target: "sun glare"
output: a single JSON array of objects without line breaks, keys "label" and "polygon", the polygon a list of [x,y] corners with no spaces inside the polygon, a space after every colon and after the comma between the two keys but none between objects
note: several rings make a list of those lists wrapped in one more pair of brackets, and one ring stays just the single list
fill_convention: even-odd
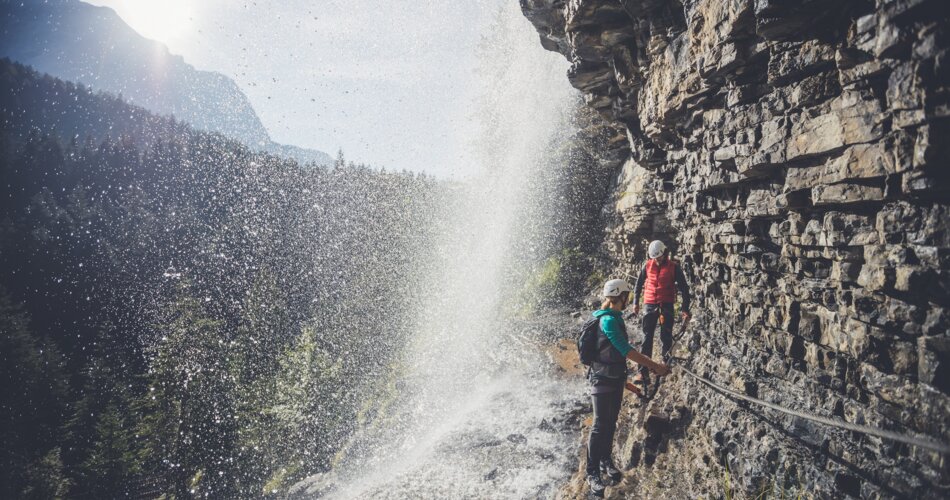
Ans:
[{"label": "sun glare", "polygon": [[113,3],[114,7],[123,18],[138,32],[145,37],[166,43],[184,35],[191,26],[192,22],[192,2],[188,0],[126,0]]}]

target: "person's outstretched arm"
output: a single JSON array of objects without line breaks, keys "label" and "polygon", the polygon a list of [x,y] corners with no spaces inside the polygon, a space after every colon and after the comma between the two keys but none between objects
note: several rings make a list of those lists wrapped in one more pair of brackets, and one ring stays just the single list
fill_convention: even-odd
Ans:
[{"label": "person's outstretched arm", "polygon": [[667,375],[670,371],[669,367],[663,363],[659,363],[644,355],[634,349],[632,349],[627,353],[626,358],[648,368],[651,371],[660,376]]}]

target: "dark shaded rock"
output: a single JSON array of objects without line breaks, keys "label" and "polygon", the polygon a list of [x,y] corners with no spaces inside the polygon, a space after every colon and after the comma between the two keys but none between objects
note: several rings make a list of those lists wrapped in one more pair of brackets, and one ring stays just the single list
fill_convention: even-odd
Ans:
[{"label": "dark shaded rock", "polygon": [[515,433],[517,434],[511,434],[506,437],[507,441],[516,444],[523,444],[527,443],[527,439],[524,435]]},{"label": "dark shaded rock", "polygon": [[539,423],[538,428],[539,429],[546,432],[555,432],[557,431],[555,427],[549,423],[546,419],[541,419],[543,420]]},{"label": "dark shaded rock", "polygon": [[501,445],[503,442],[500,440],[489,440],[483,441],[472,445],[473,448],[478,448],[493,447]]},{"label": "dark shaded rock", "polygon": [[861,483],[860,479],[851,475],[840,473],[835,474],[834,480],[835,484],[840,491],[848,495],[856,497],[860,497],[861,487]]},{"label": "dark shaded rock", "polygon": [[648,434],[662,434],[670,429],[670,420],[668,415],[660,412],[650,412],[647,416],[644,422],[644,427]]}]

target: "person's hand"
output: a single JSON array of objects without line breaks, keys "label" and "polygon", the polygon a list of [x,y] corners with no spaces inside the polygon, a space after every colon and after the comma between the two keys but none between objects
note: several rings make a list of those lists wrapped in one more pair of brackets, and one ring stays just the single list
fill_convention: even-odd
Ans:
[{"label": "person's hand", "polygon": [[640,310],[640,308],[639,304],[634,304],[632,307],[632,314],[634,315],[638,315]]},{"label": "person's hand", "polygon": [[656,363],[650,370],[658,376],[664,376],[669,374],[671,370],[669,366],[665,364],[661,363]]},{"label": "person's hand", "polygon": [[688,320],[691,316],[691,314],[687,311],[682,311],[681,313],[681,317],[682,321],[684,321]]}]

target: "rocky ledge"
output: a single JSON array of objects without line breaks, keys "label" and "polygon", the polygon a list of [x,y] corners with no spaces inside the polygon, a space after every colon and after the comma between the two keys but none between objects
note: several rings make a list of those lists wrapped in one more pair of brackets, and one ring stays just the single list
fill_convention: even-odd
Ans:
[{"label": "rocky ledge", "polygon": [[[632,273],[642,263],[648,239],[665,238],[683,263],[695,295],[699,322],[691,351],[691,367],[712,380],[784,406],[867,425],[950,442],[950,279],[950,213],[947,169],[950,120],[950,1],[934,0],[520,0],[524,14],[537,27],[543,47],[561,53],[572,62],[567,77],[616,133],[605,156],[627,158],[617,170],[612,199],[606,210],[604,254],[617,274]],[[742,494],[803,492],[820,497],[947,497],[950,493],[947,457],[924,449],[826,427],[739,404],[707,390],[688,378],[672,377],[649,406],[630,405],[619,450],[632,478],[613,490],[622,494],[723,495],[723,478]],[[675,478],[677,490],[650,489],[648,478]]]}]

